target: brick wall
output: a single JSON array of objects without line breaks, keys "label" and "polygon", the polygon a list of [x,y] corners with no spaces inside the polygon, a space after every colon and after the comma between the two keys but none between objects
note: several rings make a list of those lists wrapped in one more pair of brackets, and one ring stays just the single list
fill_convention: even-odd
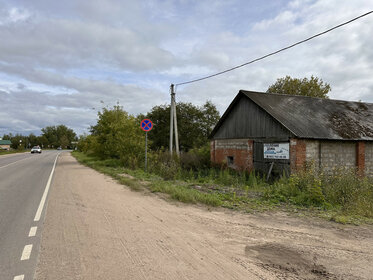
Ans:
[{"label": "brick wall", "polygon": [[365,174],[368,176],[373,177],[373,143],[371,142],[365,142]]},{"label": "brick wall", "polygon": [[215,141],[213,140],[211,141],[210,142],[210,159],[212,163],[213,163],[217,162],[215,160]]},{"label": "brick wall", "polygon": [[304,169],[306,161],[306,141],[301,139],[297,139],[293,138],[294,139],[290,139],[290,169],[291,173],[296,173],[296,172]]},{"label": "brick wall", "polygon": [[356,165],[358,173],[360,176],[364,176],[365,170],[365,142],[361,141],[360,141],[356,143]]},{"label": "brick wall", "polygon": [[246,170],[250,171],[253,170],[253,141],[246,139],[224,139],[220,140],[215,140],[211,141],[210,145],[211,153],[211,161],[217,164],[227,164],[228,157],[233,157],[233,163],[230,167],[239,170]]}]

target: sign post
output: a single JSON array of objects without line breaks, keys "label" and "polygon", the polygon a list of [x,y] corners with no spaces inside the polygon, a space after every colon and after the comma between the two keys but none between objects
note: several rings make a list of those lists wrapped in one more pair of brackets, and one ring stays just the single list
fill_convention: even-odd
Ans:
[{"label": "sign post", "polygon": [[153,128],[153,124],[151,120],[149,119],[143,119],[141,123],[141,128],[144,132],[145,130],[145,172],[147,172],[147,135],[148,131],[149,131]]}]

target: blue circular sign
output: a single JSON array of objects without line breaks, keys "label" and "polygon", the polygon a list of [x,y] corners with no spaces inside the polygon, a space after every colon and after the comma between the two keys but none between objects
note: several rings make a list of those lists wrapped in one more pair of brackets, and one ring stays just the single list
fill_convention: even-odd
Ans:
[{"label": "blue circular sign", "polygon": [[153,127],[153,124],[151,120],[149,119],[144,119],[143,121],[142,119],[141,125],[141,129],[146,132],[150,131]]}]

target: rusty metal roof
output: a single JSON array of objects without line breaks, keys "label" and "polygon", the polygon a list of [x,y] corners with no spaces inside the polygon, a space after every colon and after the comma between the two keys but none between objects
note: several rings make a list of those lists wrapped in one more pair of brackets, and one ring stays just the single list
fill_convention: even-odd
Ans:
[{"label": "rusty metal roof", "polygon": [[336,140],[362,140],[373,141],[373,103],[366,103],[317,98],[301,96],[278,94],[273,94],[240,90],[240,91],[219,122],[213,131],[211,135],[213,135],[234,106],[234,102],[239,102],[240,96],[245,96],[255,103],[279,122],[294,135],[299,138],[325,139]]}]

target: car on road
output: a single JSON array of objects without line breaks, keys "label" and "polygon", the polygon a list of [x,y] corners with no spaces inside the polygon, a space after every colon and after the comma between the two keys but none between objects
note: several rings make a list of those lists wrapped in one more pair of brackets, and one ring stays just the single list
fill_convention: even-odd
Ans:
[{"label": "car on road", "polygon": [[57,150],[62,150],[62,147],[58,147]]},{"label": "car on road", "polygon": [[42,151],[40,147],[41,146],[35,146],[31,149],[31,153],[41,153]]}]

